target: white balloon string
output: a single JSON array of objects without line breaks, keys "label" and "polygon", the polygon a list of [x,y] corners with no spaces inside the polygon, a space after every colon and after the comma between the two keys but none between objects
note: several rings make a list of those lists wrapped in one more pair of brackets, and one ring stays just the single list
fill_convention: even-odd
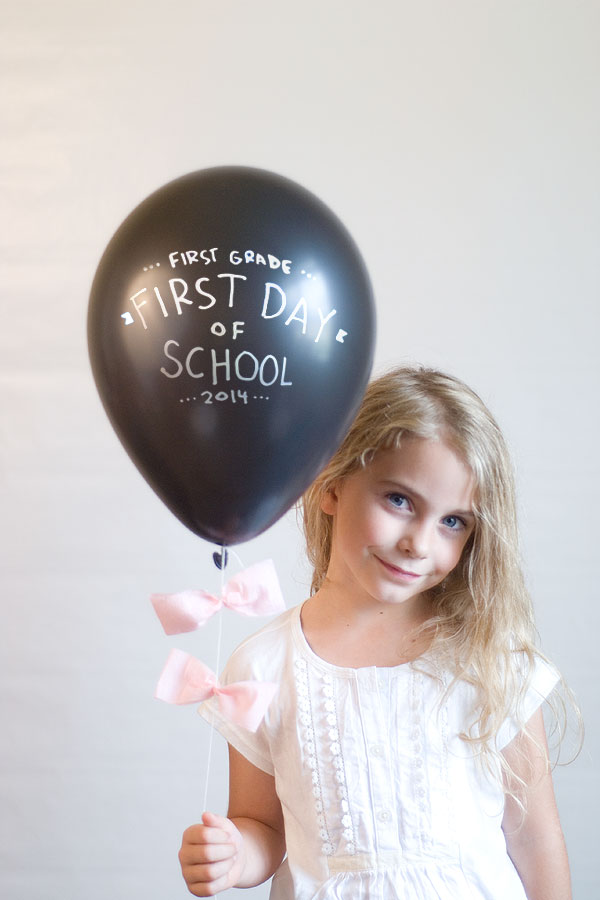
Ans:
[{"label": "white balloon string", "polygon": [[231,548],[229,548],[228,552],[235,557],[236,560],[242,569],[244,568],[244,565],[239,555]]},{"label": "white balloon string", "polygon": [[[214,733],[214,714],[211,710],[209,742],[207,761],[203,804],[202,807],[203,811],[207,810],[208,791],[209,785],[212,756]],[[219,678],[220,676],[220,664],[222,637],[222,624],[223,608],[218,613],[218,629],[216,662],[214,670]],[[225,566],[223,565],[220,570],[221,576],[220,592],[223,593],[225,574]],[[224,554],[224,547],[221,552]]]}]

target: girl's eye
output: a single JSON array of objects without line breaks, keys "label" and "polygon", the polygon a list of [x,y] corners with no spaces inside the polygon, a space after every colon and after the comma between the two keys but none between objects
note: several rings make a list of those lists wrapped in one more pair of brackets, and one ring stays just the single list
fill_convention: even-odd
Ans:
[{"label": "girl's eye", "polygon": [[404,495],[397,493],[388,493],[388,499],[393,506],[397,508],[407,508],[409,504],[407,499]]},{"label": "girl's eye", "polygon": [[465,527],[466,523],[460,518],[456,516],[450,516],[445,517],[442,521],[444,525],[449,528],[453,530],[459,530]]}]

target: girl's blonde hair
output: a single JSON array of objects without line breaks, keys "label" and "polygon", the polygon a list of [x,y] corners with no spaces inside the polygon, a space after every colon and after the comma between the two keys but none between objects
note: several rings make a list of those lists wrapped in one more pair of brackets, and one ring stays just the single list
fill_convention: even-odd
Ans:
[{"label": "girl's blonde hair", "polygon": [[[524,581],[519,552],[514,479],[509,453],[496,421],[478,395],[458,379],[436,370],[418,366],[406,366],[391,371],[370,384],[357,415],[342,445],[303,497],[303,523],[309,559],[314,568],[311,593],[317,592],[325,580],[331,552],[333,521],[321,508],[323,497],[335,483],[371,461],[378,451],[400,446],[404,436],[445,440],[473,472],[475,528],[454,571],[431,592],[435,614],[423,625],[433,633],[432,649],[442,653],[457,679],[466,680],[476,688],[478,696],[477,714],[470,728],[460,737],[477,747],[488,770],[497,772],[498,762],[515,784],[520,780],[509,770],[503,757],[493,749],[500,727],[508,717],[514,717],[521,698],[528,687],[536,655],[544,657],[536,648],[536,634],[531,600]],[[530,675],[523,680],[523,670]]]}]

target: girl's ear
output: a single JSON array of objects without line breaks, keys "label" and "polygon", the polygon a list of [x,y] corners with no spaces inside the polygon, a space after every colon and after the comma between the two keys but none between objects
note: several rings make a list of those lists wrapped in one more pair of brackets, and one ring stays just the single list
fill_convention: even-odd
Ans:
[{"label": "girl's ear", "polygon": [[328,489],[322,496],[320,505],[321,511],[328,515],[334,515],[337,510],[337,483],[333,482]]}]

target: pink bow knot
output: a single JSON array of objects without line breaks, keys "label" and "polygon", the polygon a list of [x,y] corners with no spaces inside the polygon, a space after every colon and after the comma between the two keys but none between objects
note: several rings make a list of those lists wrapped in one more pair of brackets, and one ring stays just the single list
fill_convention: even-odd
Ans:
[{"label": "pink bow knot", "polygon": [[281,590],[272,560],[267,560],[249,567],[228,581],[220,598],[201,590],[187,590],[172,594],[153,594],[151,598],[154,608],[166,634],[170,635],[193,631],[201,627],[223,606],[241,614],[249,616],[268,616],[284,610],[285,606]]},{"label": "pink bow knot", "polygon": [[268,706],[277,690],[277,684],[270,682],[242,681],[225,686],[221,686],[214,672],[198,659],[178,649],[172,649],[156,687],[155,697],[168,703],[179,704],[202,702],[216,695],[221,713],[230,721],[250,731],[255,732],[263,719]]}]

